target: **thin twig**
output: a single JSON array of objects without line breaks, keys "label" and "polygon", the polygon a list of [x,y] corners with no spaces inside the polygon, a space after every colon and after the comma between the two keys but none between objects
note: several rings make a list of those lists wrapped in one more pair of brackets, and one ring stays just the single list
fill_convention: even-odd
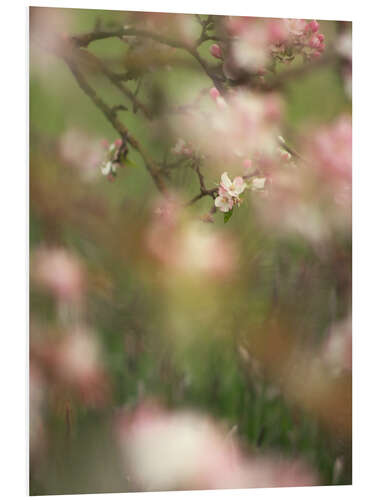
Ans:
[{"label": "thin twig", "polygon": [[164,183],[160,177],[158,167],[139,143],[137,139],[130,135],[128,130],[122,122],[117,117],[111,108],[99,97],[95,91],[89,84],[86,79],[69,56],[66,55],[62,57],[70,69],[78,84],[84,92],[102,112],[113,126],[119,133],[121,137],[125,140],[136,150],[137,150],[143,159],[146,167],[150,173],[156,186],[161,192],[165,193],[166,189]]},{"label": "thin twig", "polygon": [[134,113],[138,108],[142,111],[146,118],[152,119],[152,115],[149,110],[126,85],[119,77],[117,74],[113,73],[103,61],[93,54],[85,50],[80,49],[81,54],[84,54],[88,56],[92,62],[94,62],[103,73],[120,92],[127,98],[132,101],[133,105]]}]

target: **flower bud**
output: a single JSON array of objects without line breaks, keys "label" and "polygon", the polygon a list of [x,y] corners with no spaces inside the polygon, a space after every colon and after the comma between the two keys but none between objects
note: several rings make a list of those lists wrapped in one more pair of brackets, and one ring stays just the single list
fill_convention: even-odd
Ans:
[{"label": "flower bud", "polygon": [[209,92],[210,97],[214,100],[216,101],[219,96],[220,98],[220,93],[216,87],[212,87]]},{"label": "flower bud", "polygon": [[221,59],[222,57],[222,52],[221,47],[217,44],[213,44],[210,48],[210,52],[212,56],[218,59]]},{"label": "flower bud", "polygon": [[308,26],[309,26],[310,30],[314,33],[316,33],[318,31],[319,27],[319,23],[315,20],[314,20],[310,22]]}]

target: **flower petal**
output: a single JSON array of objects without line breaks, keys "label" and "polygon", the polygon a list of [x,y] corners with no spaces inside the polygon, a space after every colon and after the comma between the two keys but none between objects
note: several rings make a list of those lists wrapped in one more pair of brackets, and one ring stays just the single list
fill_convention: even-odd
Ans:
[{"label": "flower petal", "polygon": [[108,175],[109,174],[111,170],[112,164],[109,160],[106,164],[101,167],[101,171],[104,176]]},{"label": "flower petal", "polygon": [[236,194],[237,196],[243,192],[246,186],[246,185],[242,177],[236,177],[233,182],[233,184],[235,188]]},{"label": "flower petal", "polygon": [[227,172],[224,172],[221,177],[221,182],[222,186],[226,189],[229,189],[231,187],[232,183],[229,177]]}]

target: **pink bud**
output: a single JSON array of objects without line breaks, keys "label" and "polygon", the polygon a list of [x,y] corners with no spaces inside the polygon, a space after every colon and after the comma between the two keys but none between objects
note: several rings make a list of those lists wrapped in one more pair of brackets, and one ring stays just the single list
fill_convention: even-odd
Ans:
[{"label": "pink bud", "polygon": [[319,28],[319,23],[315,20],[312,21],[308,24],[310,25],[308,25],[313,33],[317,32]]},{"label": "pink bud", "polygon": [[119,138],[115,140],[114,143],[117,149],[118,148],[122,145],[122,140],[123,139]]},{"label": "pink bud", "polygon": [[213,57],[220,59],[222,58],[222,52],[221,47],[217,44],[213,44],[210,48],[210,52]]},{"label": "pink bud", "polygon": [[216,87],[212,87],[209,92],[210,97],[214,100],[216,101],[217,98],[220,97],[220,93]]},{"label": "pink bud", "polygon": [[325,38],[324,34],[319,33],[318,35],[317,35],[320,41],[323,42]]}]

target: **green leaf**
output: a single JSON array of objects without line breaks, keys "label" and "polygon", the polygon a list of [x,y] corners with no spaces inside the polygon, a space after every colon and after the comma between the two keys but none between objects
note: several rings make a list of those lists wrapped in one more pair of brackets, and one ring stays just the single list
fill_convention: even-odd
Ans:
[{"label": "green leaf", "polygon": [[138,165],[127,156],[127,157],[124,163],[125,166],[134,167],[138,167]]},{"label": "green leaf", "polygon": [[230,219],[233,214],[233,207],[231,210],[225,213],[224,214],[224,223],[227,223],[229,219]]}]

